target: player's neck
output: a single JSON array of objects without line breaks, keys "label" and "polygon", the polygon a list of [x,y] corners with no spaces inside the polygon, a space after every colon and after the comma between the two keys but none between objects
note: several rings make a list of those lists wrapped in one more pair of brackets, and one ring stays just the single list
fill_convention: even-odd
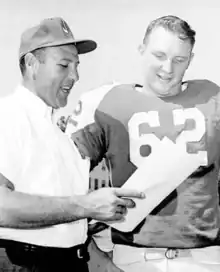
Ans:
[{"label": "player's neck", "polygon": [[155,96],[156,97],[157,96],[155,92],[154,92],[148,87],[143,85],[142,87],[136,87],[136,90],[148,96]]},{"label": "player's neck", "polygon": [[182,92],[186,89],[188,84],[186,83],[187,84],[182,84],[182,81],[180,85],[179,83],[175,88],[173,88],[169,95],[160,95],[155,92],[147,86],[143,85],[144,86],[139,86],[135,87],[136,90],[148,96],[161,97],[175,96]]}]

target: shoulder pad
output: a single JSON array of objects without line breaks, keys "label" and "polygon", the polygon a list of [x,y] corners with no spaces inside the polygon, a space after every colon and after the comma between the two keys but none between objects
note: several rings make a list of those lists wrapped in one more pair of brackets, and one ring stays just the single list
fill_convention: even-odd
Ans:
[{"label": "shoulder pad", "polygon": [[82,95],[78,102],[78,103],[71,116],[69,116],[65,133],[69,136],[73,133],[80,129],[81,129],[89,124],[94,123],[94,118],[95,112],[99,105],[99,104],[107,93],[114,87],[121,84],[117,83],[112,83],[114,84],[104,85],[98,88],[92,90],[83,94]]}]

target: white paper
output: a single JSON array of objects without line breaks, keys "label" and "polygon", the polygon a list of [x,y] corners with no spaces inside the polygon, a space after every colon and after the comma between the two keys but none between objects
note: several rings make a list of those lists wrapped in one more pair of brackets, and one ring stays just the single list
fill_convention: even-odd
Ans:
[{"label": "white paper", "polygon": [[125,188],[134,189],[144,191],[146,195],[146,199],[133,199],[136,203],[136,207],[128,210],[128,212],[123,222],[108,222],[107,224],[121,231],[126,232],[131,231],[164,199],[182,182],[202,164],[205,163],[201,160],[205,157],[200,155],[202,153],[194,154],[190,154],[186,152],[186,144],[175,144],[167,138],[165,137],[158,145],[144,162],[127,181],[122,187]]}]

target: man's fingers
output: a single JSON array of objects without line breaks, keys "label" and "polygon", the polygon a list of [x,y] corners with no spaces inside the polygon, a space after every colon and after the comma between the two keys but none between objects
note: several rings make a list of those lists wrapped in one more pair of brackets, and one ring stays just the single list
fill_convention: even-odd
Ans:
[{"label": "man's fingers", "polygon": [[136,198],[145,198],[145,194],[142,192],[135,190],[129,189],[119,188],[115,188],[115,195],[119,197],[126,197],[131,198],[129,197]]},{"label": "man's fingers", "polygon": [[136,204],[132,199],[125,198],[120,199],[124,201],[124,206],[126,206],[128,208],[133,208],[137,205]]},{"label": "man's fingers", "polygon": [[111,220],[113,221],[117,220],[118,222],[120,220],[122,222],[125,220],[124,215],[121,213],[116,212],[114,216]]},{"label": "man's fingers", "polygon": [[136,204],[135,204],[134,200],[126,198],[122,198],[118,197],[117,200],[116,205],[128,207],[126,208],[134,208]]},{"label": "man's fingers", "polygon": [[124,206],[118,205],[116,208],[116,213],[121,213],[119,214],[126,215],[127,213],[127,208]]}]

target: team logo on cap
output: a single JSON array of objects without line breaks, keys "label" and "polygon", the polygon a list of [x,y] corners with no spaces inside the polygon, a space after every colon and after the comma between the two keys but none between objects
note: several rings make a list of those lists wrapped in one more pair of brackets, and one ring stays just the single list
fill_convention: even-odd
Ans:
[{"label": "team logo on cap", "polygon": [[61,25],[64,32],[64,33],[68,34],[71,33],[70,29],[66,22],[63,20],[61,20]]}]

